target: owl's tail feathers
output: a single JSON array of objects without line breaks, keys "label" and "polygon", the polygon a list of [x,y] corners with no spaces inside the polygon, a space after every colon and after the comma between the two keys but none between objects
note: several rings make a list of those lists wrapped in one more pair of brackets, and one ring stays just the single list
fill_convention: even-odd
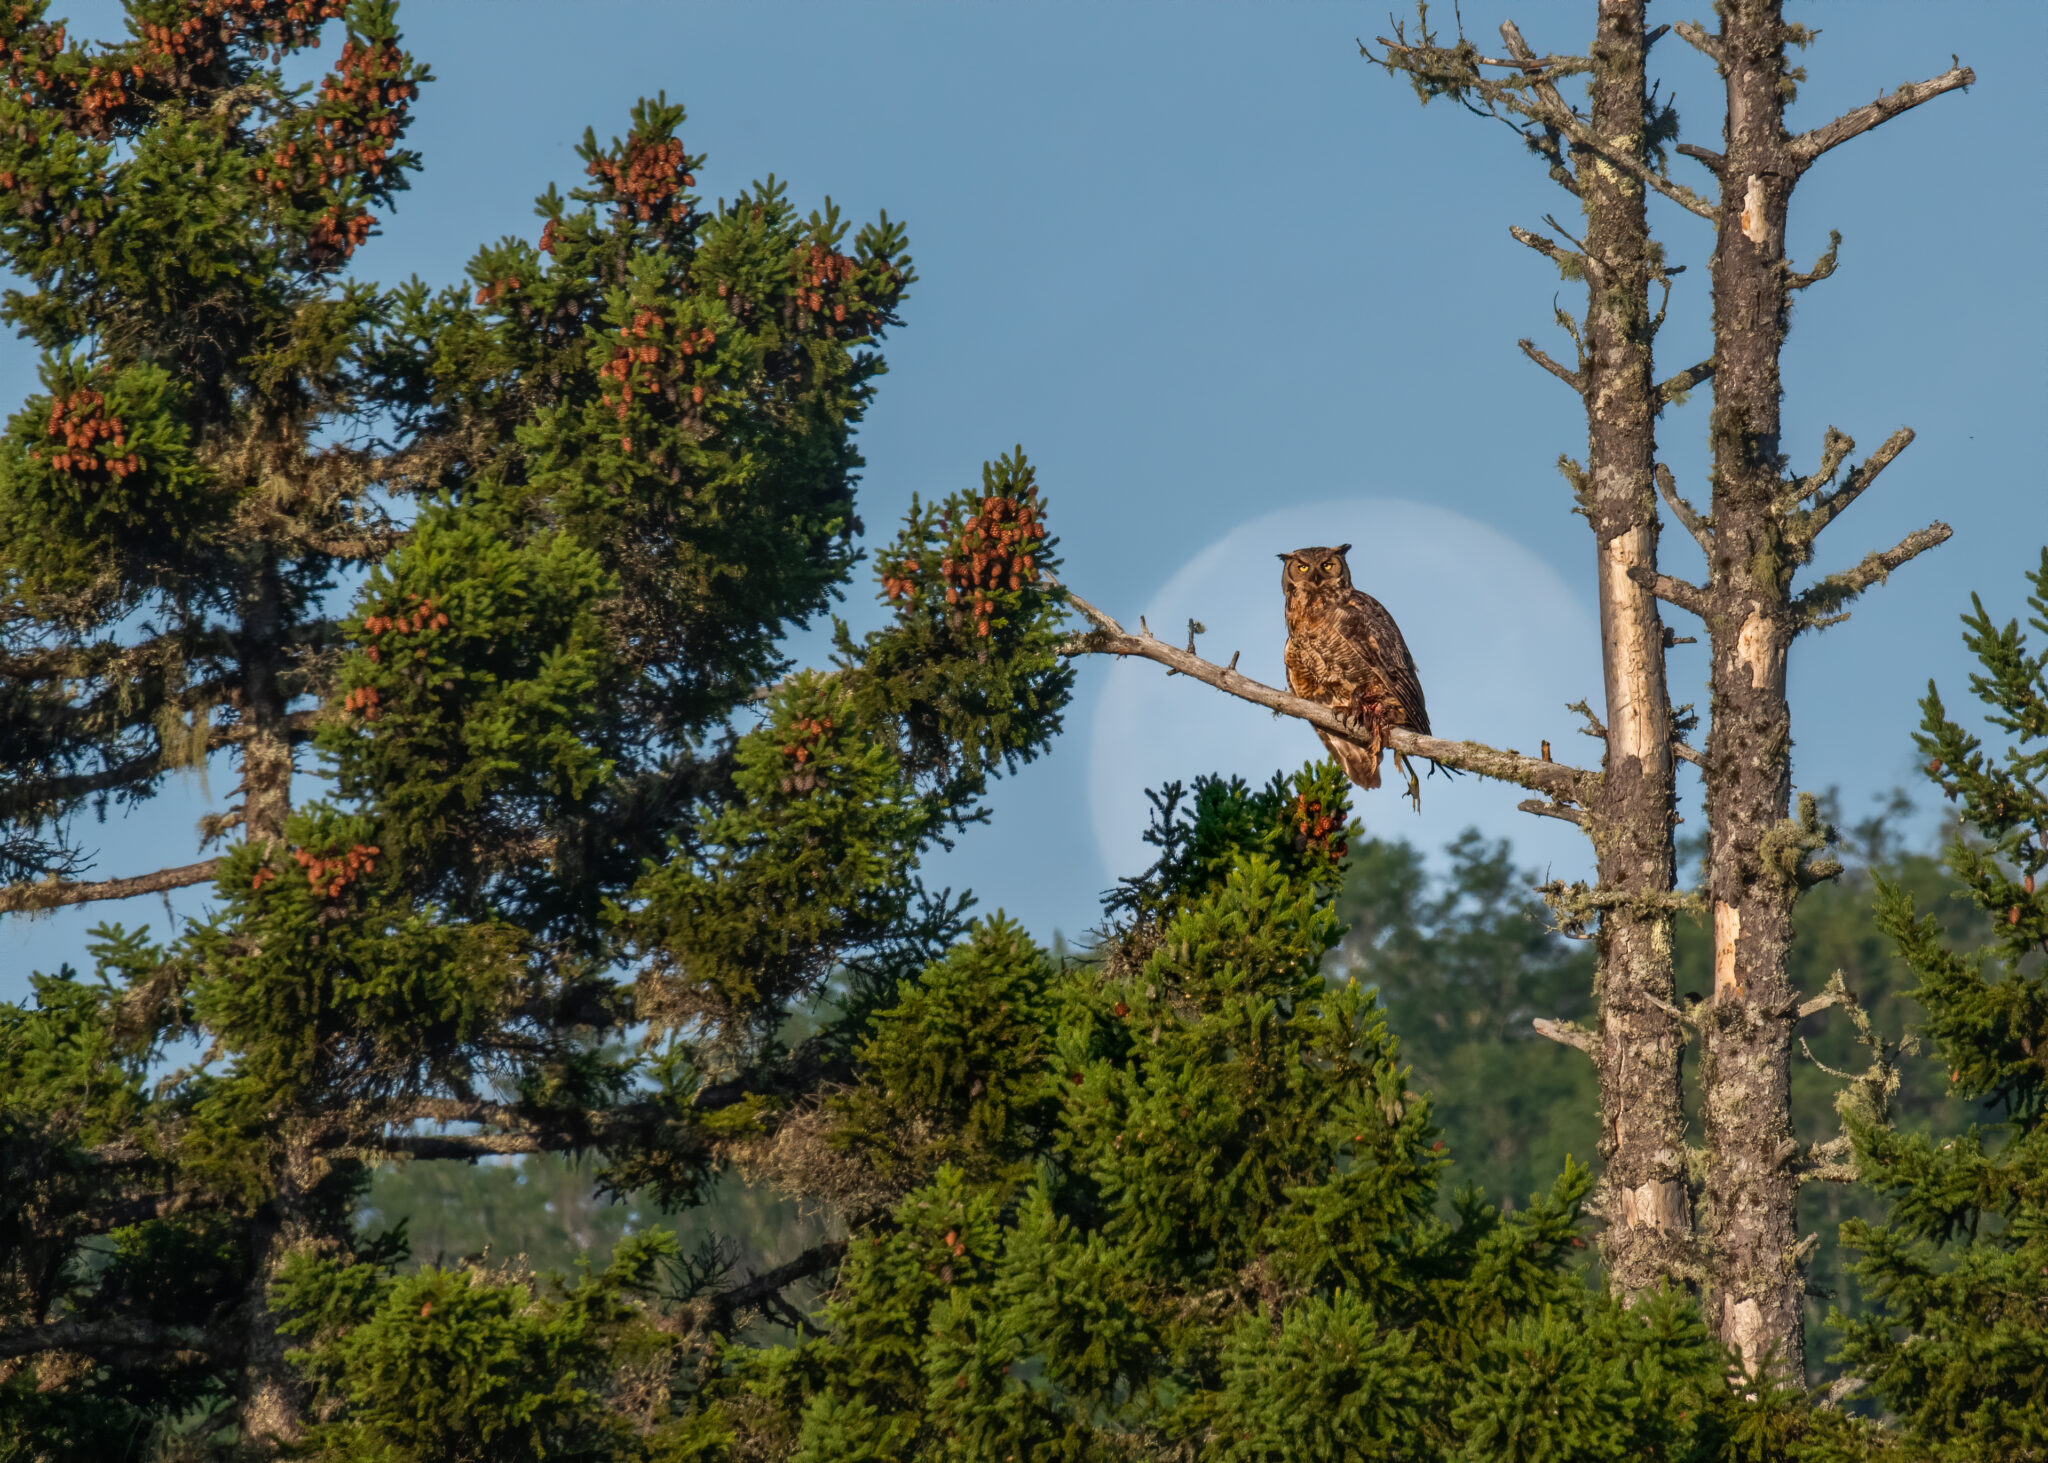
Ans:
[{"label": "owl's tail feathers", "polygon": [[1318,729],[1318,735],[1332,756],[1340,765],[1353,783],[1367,791],[1381,787],[1381,770],[1382,750],[1376,742],[1372,745],[1335,738]]}]

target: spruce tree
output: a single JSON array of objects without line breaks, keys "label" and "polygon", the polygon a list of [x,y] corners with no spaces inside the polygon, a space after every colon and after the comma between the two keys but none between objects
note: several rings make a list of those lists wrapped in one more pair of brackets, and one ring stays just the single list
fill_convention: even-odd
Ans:
[{"label": "spruce tree", "polygon": [[[449,1278],[395,1279],[403,1236],[359,1232],[352,1217],[372,1165],[550,1151],[595,1154],[604,1184],[684,1206],[704,1192],[721,1142],[772,1127],[793,1097],[849,1071],[849,1045],[828,1033],[791,1051],[777,1036],[834,969],[877,991],[951,941],[961,904],[916,882],[920,853],[972,818],[989,777],[1044,746],[1067,696],[1043,500],[1020,452],[991,465],[980,487],[916,509],[878,563],[887,624],[862,638],[841,629],[831,665],[794,672],[780,642],[827,609],[855,568],[857,433],[913,274],[901,226],[798,211],[772,179],[706,205],[675,103],[643,100],[609,143],[585,133],[577,186],[539,199],[537,236],[482,247],[461,287],[376,287],[353,274],[421,160],[401,144],[427,70],[407,53],[385,0],[133,0],[125,40],[80,45],[35,2],[0,14],[7,85],[0,92],[0,248],[20,280],[4,311],[43,353],[46,391],[13,414],[0,449],[0,822],[6,830],[2,913],[209,884],[210,913],[166,932],[100,927],[91,971],[38,975],[33,1003],[0,1018],[0,1406],[21,1457],[140,1457],[152,1448],[344,1446],[307,1422],[335,1396],[321,1325],[347,1327],[346,1357],[464,1385],[429,1354],[502,1356],[527,1369],[492,1402],[422,1400],[364,1414],[361,1438],[442,1457],[449,1426],[558,1457],[585,1425],[588,1339],[660,1262],[642,1245],[587,1282],[457,1306]],[[193,863],[86,879],[78,816],[148,798],[172,771],[221,754],[239,774],[234,804],[205,823]],[[317,88],[288,87],[278,68],[325,29],[341,54]],[[398,1303],[455,1330],[385,1344],[363,1317]],[[706,1336],[778,1301],[773,1287],[705,1310]],[[829,1267],[829,1246],[807,1253],[782,1285]],[[167,1072],[171,1042],[203,1055]]]},{"label": "spruce tree", "polygon": [[[1897,1132],[1865,1105],[1847,1112],[1861,1174],[1890,1202],[1882,1225],[1853,1220],[1843,1227],[1844,1244],[1863,1254],[1855,1269],[1873,1303],[1868,1313],[1849,1320],[1840,1363],[1894,1415],[1915,1454],[1940,1459],[2024,1460],[2048,1454],[2048,1121],[2048,890],[2037,887],[2048,858],[2048,647],[2032,646],[2016,619],[2000,628],[1977,599],[1965,620],[1965,645],[1980,667],[1968,681],[1981,716],[1998,735],[1991,746],[1952,716],[1931,682],[1916,740],[1930,781],[1956,804],[1960,825],[1947,857],[1967,901],[1989,918],[1990,938],[1981,950],[1959,951],[1898,884],[1882,885],[1879,922],[1918,978],[1924,1035],[1947,1070],[1952,1098],[1997,1121],[1948,1139]],[[2044,548],[2028,600],[2034,632],[2048,637],[2048,549]]]},{"label": "spruce tree", "polygon": [[833,1195],[855,1219],[839,1281],[810,1335],[789,1346],[735,1354],[707,1389],[710,1425],[724,1430],[731,1456],[799,1459],[1713,1457],[1755,1409],[1724,1387],[1722,1353],[1682,1297],[1665,1292],[1628,1313],[1586,1290],[1574,1267],[1588,1170],[1572,1164],[1532,1206],[1510,1215],[1466,1192],[1445,1219],[1435,1212],[1445,1148],[1366,984],[1323,975],[1347,834],[1342,774],[1327,762],[1259,789],[1208,779],[1157,797],[1156,865],[1110,898],[1112,922],[1092,959],[1057,965],[998,917],[909,980],[874,1014],[857,1081],[744,1158],[763,1178]]}]

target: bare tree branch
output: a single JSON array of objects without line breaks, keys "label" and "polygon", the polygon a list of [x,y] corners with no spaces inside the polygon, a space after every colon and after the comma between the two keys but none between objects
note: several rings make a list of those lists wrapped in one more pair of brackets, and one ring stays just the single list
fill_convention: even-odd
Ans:
[{"label": "bare tree branch", "polygon": [[[1553,71],[1543,66],[1533,54],[1513,21],[1509,20],[1500,24],[1500,33],[1538,98],[1553,113],[1571,114],[1571,109],[1557,93],[1555,77],[1590,67],[1584,62],[1570,71]],[[1551,164],[1550,177],[1575,196],[1583,196],[1577,175],[1565,162],[1561,131],[1554,121],[1545,121],[1543,140],[1539,147]]]},{"label": "bare tree branch", "polygon": [[1567,249],[1550,239],[1518,225],[1511,225],[1508,231],[1513,238],[1527,247],[1546,256],[1563,271],[1569,274],[1584,269],[1588,262],[1583,254],[1573,250]]},{"label": "bare tree branch", "polygon": [[1816,260],[1812,269],[1804,272],[1789,272],[1787,279],[1787,290],[1801,290],[1829,277],[1835,272],[1842,235],[1838,230],[1831,230],[1829,245]]},{"label": "bare tree branch", "polygon": [[1562,381],[1576,393],[1583,396],[1587,388],[1586,378],[1582,372],[1577,372],[1563,366],[1534,345],[1532,341],[1525,338],[1517,341],[1518,346],[1530,360]]},{"label": "bare tree branch", "polygon": [[1786,515],[1805,500],[1822,492],[1834,478],[1841,464],[1854,449],[1854,439],[1830,425],[1824,435],[1821,461],[1812,474],[1794,480],[1774,501],[1774,511]]},{"label": "bare tree branch", "polygon": [[43,1325],[0,1331],[0,1360],[55,1350],[73,1352],[95,1357],[157,1355],[169,1352],[196,1352],[218,1357],[233,1354],[233,1348],[208,1331],[194,1327],[161,1326],[141,1320],[120,1318],[92,1321],[69,1317]]},{"label": "bare tree branch", "polygon": [[518,1132],[457,1135],[409,1135],[378,1138],[366,1143],[348,1145],[369,1151],[421,1160],[475,1159],[487,1156],[529,1154],[571,1146],[566,1140],[554,1144],[539,1133]]},{"label": "bare tree branch", "polygon": [[1667,465],[1658,462],[1654,470],[1654,478],[1661,496],[1693,539],[1710,558],[1713,552],[1713,536],[1711,527],[1692,505],[1678,493],[1673,475]]},{"label": "bare tree branch", "polygon": [[[1145,630],[1134,636],[1106,614],[1068,590],[1068,601],[1097,627],[1092,631],[1072,638],[1059,648],[1061,654],[1137,655],[1253,703],[1305,721],[1339,737],[1356,738],[1360,729],[1328,708],[1265,685],[1157,638]],[[1405,728],[1389,728],[1385,745],[1397,752],[1545,793],[1558,802],[1584,803],[1600,774],[1467,741],[1452,741],[1420,735]]]},{"label": "bare tree branch", "polygon": [[1594,1033],[1572,1021],[1535,1018],[1532,1023],[1534,1029],[1541,1035],[1552,1041],[1577,1049],[1591,1056],[1598,1056],[1598,1040]]},{"label": "bare tree branch", "polygon": [[782,1292],[795,1283],[830,1269],[843,1259],[847,1248],[844,1239],[820,1244],[786,1263],[737,1286],[709,1297],[702,1328],[723,1333],[729,1333],[749,1311],[769,1309],[782,1299]]},{"label": "bare tree branch", "polygon": [[1714,373],[1714,360],[1710,357],[1666,379],[1655,387],[1655,402],[1658,410],[1673,403],[1677,398],[1710,379]]},{"label": "bare tree branch", "polygon": [[[1379,37],[1388,54],[1382,63],[1444,86],[1475,91],[1491,108],[1503,109],[1525,118],[1637,178],[1646,186],[1703,219],[1718,219],[1718,207],[1629,154],[1603,150],[1581,117],[1558,94],[1555,87],[1541,72],[1527,93],[1508,81],[1485,78],[1470,62],[1469,53],[1430,45],[1411,45]],[[1554,152],[1545,151],[1553,159],[1552,176],[1576,195],[1580,188]],[[1518,31],[1510,41],[1510,49],[1521,49]],[[1504,37],[1513,30],[1512,22],[1502,26]]]},{"label": "bare tree branch", "polygon": [[1832,1007],[1854,1004],[1854,998],[1844,990],[1832,986],[1821,994],[1800,1004],[1794,1014],[1796,1020],[1802,1020]]},{"label": "bare tree branch", "polygon": [[1650,570],[1641,565],[1631,569],[1631,577],[1661,599],[1706,620],[1709,614],[1709,603],[1705,590],[1686,581]]},{"label": "bare tree branch", "polygon": [[1517,806],[1519,810],[1535,815],[1557,818],[1584,828],[1587,817],[1583,811],[1560,804],[1535,799],[1521,801]]},{"label": "bare tree branch", "polygon": [[1966,87],[1977,79],[1969,67],[1956,66],[1941,75],[1924,82],[1905,84],[1890,94],[1882,94],[1874,101],[1792,139],[1787,147],[1788,154],[1802,170],[1827,151],[1874,128],[1893,117],[1944,93]]},{"label": "bare tree branch", "polygon": [[[1811,509],[1803,514],[1794,515],[1786,525],[1786,538],[1801,546],[1810,545],[1831,521],[1855,501],[1916,437],[1910,427],[1900,427],[1864,462],[1851,470],[1839,488],[1818,498]],[[1852,440],[1846,450],[1854,450]]]},{"label": "bare tree branch", "polygon": [[1719,37],[1708,32],[1696,22],[1680,21],[1673,26],[1675,33],[1719,66],[1725,63]]},{"label": "bare tree branch", "polygon": [[1792,606],[1799,628],[1806,629],[1837,621],[1841,608],[1914,557],[1950,539],[1953,529],[1939,521],[1907,537],[1889,550],[1869,555],[1853,569],[1821,579],[1794,599]]},{"label": "bare tree branch", "polygon": [[17,884],[0,888],[0,913],[35,911],[83,903],[120,899],[195,885],[214,878],[223,860],[216,858],[129,878],[92,882],[49,881]]},{"label": "bare tree branch", "polygon": [[1718,176],[1724,172],[1726,165],[1725,156],[1718,152],[1689,143],[1680,143],[1675,150],[1680,154],[1692,158],[1706,166]]}]

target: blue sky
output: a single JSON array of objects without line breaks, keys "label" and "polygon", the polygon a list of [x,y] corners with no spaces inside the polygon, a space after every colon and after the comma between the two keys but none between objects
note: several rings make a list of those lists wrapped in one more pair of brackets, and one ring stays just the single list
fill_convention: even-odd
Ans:
[{"label": "blue sky", "polygon": [[[662,90],[689,106],[685,145],[710,156],[699,183],[713,197],[773,171],[805,206],[829,194],[859,220],[883,209],[907,221],[920,276],[863,441],[869,542],[884,538],[907,501],[975,483],[981,461],[1021,442],[1040,468],[1074,588],[1131,619],[1164,594],[1230,600],[1264,546],[1245,525],[1326,504],[1333,523],[1396,524],[1450,538],[1421,547],[1382,535],[1383,596],[1408,626],[1458,625],[1422,663],[1433,701],[1462,708],[1450,735],[1582,745],[1560,703],[1599,691],[1583,632],[1590,610],[1591,540],[1553,463],[1585,442],[1576,400],[1518,356],[1519,335],[1556,348],[1551,299],[1575,309],[1574,289],[1506,233],[1571,205],[1502,126],[1414,95],[1360,59],[1355,42],[1386,31],[1386,5],[1145,3],[562,4],[414,0],[401,10],[410,46],[434,68],[412,136],[427,168],[360,262],[371,278],[454,281],[479,243],[538,230],[530,199],[551,181],[574,184],[582,128],[622,133],[632,98]],[[1794,649],[1795,775],[1801,787],[1840,786],[1851,811],[1910,774],[1914,702],[1932,673],[1960,693],[1956,618],[1974,588],[2009,616],[2048,527],[2041,472],[2044,198],[2032,72],[2048,43],[2048,8],[2029,0],[1835,4],[1792,7],[1820,30],[1793,122],[1806,127],[1961,57],[1980,79],[1824,158],[1797,193],[1789,240],[1802,263],[1842,230],[1840,271],[1800,297],[1786,356],[1788,450],[1808,468],[1830,423],[1871,447],[1905,423],[1920,439],[1823,541],[1819,572],[1844,566],[1939,516],[1957,537],[1873,594],[1850,622]],[[1043,935],[1086,928],[1108,880],[1090,798],[1130,742],[1133,779],[1209,750],[1190,729],[1213,712],[1197,699],[1148,726],[1096,715],[1111,667],[1084,662],[1067,734],[1051,756],[998,789],[993,823],[932,864],[934,882],[971,886]],[[1572,830],[1513,813],[1514,791],[1463,789],[1412,815],[1387,792],[1363,805],[1367,825],[1435,848],[1474,821],[1564,874],[1585,862]],[[186,778],[129,826],[82,830],[103,878],[194,858],[192,824],[233,782]],[[1683,263],[1659,355],[1671,370],[1705,355],[1707,224],[1657,201],[1653,226]],[[0,996],[20,993],[26,969],[76,957],[84,927],[107,916],[163,924],[161,899],[118,910],[70,911],[0,929]],[[1467,30],[1487,41],[1512,13],[1539,52],[1583,43],[1592,0],[1466,1]],[[1654,58],[1695,142],[1718,146],[1718,82],[1702,58],[1668,36]],[[1214,756],[1247,769],[1297,765],[1314,747],[1303,728],[1260,717]],[[1702,499],[1707,392],[1665,417],[1661,453]],[[1555,628],[1509,658],[1459,651],[1492,625]],[[0,399],[34,390],[32,353],[0,345]],[[1675,696],[1704,702],[1704,655],[1685,646],[1672,659]],[[1665,536],[1667,568],[1690,574],[1698,555],[1677,530]],[[82,32],[107,31],[110,4],[72,5]],[[1388,498],[1464,516],[1483,533],[1436,514],[1370,510]],[[843,609],[858,626],[875,616],[864,578]],[[1652,3],[1652,20],[1681,21],[1709,9]]]}]

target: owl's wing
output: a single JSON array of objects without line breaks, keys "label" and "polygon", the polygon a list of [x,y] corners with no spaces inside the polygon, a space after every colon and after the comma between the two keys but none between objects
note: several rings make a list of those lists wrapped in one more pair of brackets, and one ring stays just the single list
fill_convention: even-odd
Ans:
[{"label": "owl's wing", "polygon": [[1362,681],[1367,670],[1377,674],[1404,710],[1409,728],[1423,735],[1431,734],[1426,704],[1413,658],[1393,617],[1377,599],[1355,589],[1340,602],[1341,636],[1332,637],[1357,657],[1358,679]]}]

